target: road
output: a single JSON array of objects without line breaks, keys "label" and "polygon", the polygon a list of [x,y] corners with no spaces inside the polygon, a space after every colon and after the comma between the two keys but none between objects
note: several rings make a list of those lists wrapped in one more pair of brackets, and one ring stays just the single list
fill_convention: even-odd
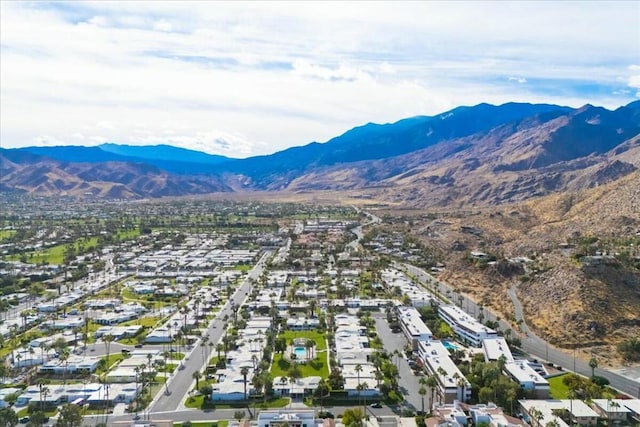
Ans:
[{"label": "road", "polygon": [[[166,392],[159,392],[150,405],[150,412],[155,413],[159,412],[174,411],[182,408],[182,403],[195,383],[192,377],[193,372],[202,370],[207,363],[200,355],[200,343],[196,342],[189,353],[185,355],[182,365],[168,380]],[[257,280],[263,272],[266,263],[272,252],[266,251],[250,271],[231,297],[217,314],[215,319],[210,323],[206,331],[202,332],[202,337],[209,335],[210,342],[217,343],[220,339],[226,328],[223,320],[225,316],[232,317],[231,304],[240,306],[252,288],[250,279]]]},{"label": "road", "polygon": [[[514,304],[516,321],[522,319],[521,329],[523,333],[521,336],[523,350],[540,358],[590,378],[591,374],[591,369],[586,361],[570,353],[563,352],[536,335],[526,324],[524,320],[522,305],[517,297],[515,286],[507,291]],[[596,368],[594,374],[607,378],[611,386],[634,397],[640,398],[640,383],[629,378],[601,368]]]},{"label": "road", "polygon": [[[376,325],[376,329],[384,345],[385,350],[392,351],[396,349],[400,350],[404,354],[397,358],[397,365],[399,372],[401,392],[405,400],[399,410],[408,409],[414,411],[422,410],[422,396],[417,392],[420,388],[419,381],[421,377],[414,374],[405,357],[403,350],[407,343],[406,337],[401,333],[393,333],[389,327],[385,317],[382,313],[375,313],[371,316],[375,319]],[[430,395],[428,392],[424,397],[424,408],[430,408]]]},{"label": "road", "polygon": [[[530,330],[524,321],[522,306],[516,295],[515,288],[511,288],[508,293],[514,304],[516,320],[522,319],[520,338],[522,342],[522,350],[539,359],[548,361],[560,366],[567,370],[573,371],[588,377],[591,377],[591,369],[586,361],[574,356],[572,352],[567,353],[553,346]],[[596,368],[595,373],[608,379],[612,387],[631,396],[640,398],[640,383],[617,373],[600,368]],[[452,287],[438,280],[420,268],[407,264],[395,264],[400,268],[404,267],[406,271],[428,285],[427,287],[436,287],[442,296],[449,292],[452,296],[455,292]],[[475,317],[479,311],[477,304],[467,296],[462,295],[461,305],[464,310]],[[485,319],[496,321],[496,314],[484,307],[483,311]],[[513,327],[509,323],[501,319],[498,322],[502,330]],[[455,302],[460,303],[456,295]]]}]

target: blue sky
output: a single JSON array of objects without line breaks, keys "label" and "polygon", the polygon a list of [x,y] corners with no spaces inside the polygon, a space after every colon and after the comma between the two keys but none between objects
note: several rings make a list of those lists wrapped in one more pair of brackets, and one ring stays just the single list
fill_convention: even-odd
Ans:
[{"label": "blue sky", "polygon": [[370,122],[387,123],[411,116],[437,114],[457,106],[515,101],[555,103],[577,107],[587,103],[614,108],[640,98],[640,1],[613,2],[239,2],[0,2],[0,6],[0,145],[5,148],[32,145],[94,145],[109,141],[136,145],[166,143],[237,158],[270,153],[292,146],[327,140],[355,126]]}]

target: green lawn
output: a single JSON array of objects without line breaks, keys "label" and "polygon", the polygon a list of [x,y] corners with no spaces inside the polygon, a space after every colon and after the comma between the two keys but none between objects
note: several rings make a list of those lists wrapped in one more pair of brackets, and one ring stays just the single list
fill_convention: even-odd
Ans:
[{"label": "green lawn", "polygon": [[135,228],[135,229],[124,231],[120,231],[117,233],[117,237],[122,241],[123,240],[128,240],[133,239],[139,236],[140,232],[139,228]]},{"label": "green lawn", "polygon": [[[323,378],[327,378],[329,374],[328,363],[328,355],[325,335],[317,331],[286,331],[278,336],[285,338],[288,344],[295,338],[304,338],[312,340],[316,343],[315,352],[316,356],[314,360],[307,362],[298,364],[302,372],[302,377],[315,376],[320,376]],[[281,354],[275,354],[271,368],[271,372],[273,376],[287,376],[291,363],[283,358]]]},{"label": "green lawn", "polygon": [[3,240],[7,239],[14,235],[16,232],[16,230],[0,230],[0,241]]},{"label": "green lawn", "polygon": [[[25,254],[29,263],[41,263],[46,262],[53,265],[59,265],[63,263],[67,244],[61,244],[45,249],[28,253]],[[96,236],[88,239],[84,238],[77,239],[75,243],[75,249],[77,252],[81,243],[85,248],[94,247],[97,245],[98,239]],[[19,260],[23,254],[15,254],[8,257],[9,260]]]},{"label": "green lawn", "polygon": [[144,327],[144,326],[152,328],[157,324],[160,318],[156,317],[144,317],[139,319],[135,319],[119,324],[119,326],[128,326],[139,325]]},{"label": "green lawn", "polygon": [[[124,359],[124,355],[120,353],[113,353],[109,355],[106,365],[108,367],[105,369],[101,369],[99,366],[97,370],[96,369],[96,374],[100,375],[100,374],[108,372],[113,366],[115,364],[120,361]],[[105,356],[101,359],[107,359],[107,356]]]},{"label": "green lawn", "polygon": [[306,338],[315,341],[316,345],[316,351],[321,350],[326,350],[327,346],[326,342],[326,338],[324,334],[320,332],[316,331],[285,331],[278,336],[280,337],[284,337],[289,345],[293,338]]},{"label": "green lawn", "polygon": [[[326,379],[329,375],[329,372],[327,360],[327,352],[316,354],[316,359],[303,363],[297,363],[302,373],[302,377],[319,376]],[[283,358],[281,354],[274,354],[273,361],[271,368],[271,372],[272,376],[287,376],[289,368],[291,367],[291,363]]]},{"label": "green lawn", "polygon": [[568,394],[569,390],[568,388],[562,381],[566,374],[565,374],[554,377],[548,379],[550,390],[550,394],[551,398],[556,399],[567,399]]},{"label": "green lawn", "polygon": [[[185,402],[185,406],[188,408],[203,409],[216,409],[247,408],[247,402],[241,402],[215,403],[209,400],[205,401],[205,395],[199,395],[197,396],[189,396]],[[289,398],[276,398],[265,401],[267,402],[257,401],[255,406],[260,409],[277,408],[282,408],[289,404],[290,400]],[[250,401],[248,404],[252,407],[254,406],[254,402]]]}]

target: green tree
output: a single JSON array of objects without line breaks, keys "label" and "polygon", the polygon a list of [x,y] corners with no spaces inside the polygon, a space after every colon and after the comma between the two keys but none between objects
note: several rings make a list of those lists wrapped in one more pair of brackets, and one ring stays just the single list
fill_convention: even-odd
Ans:
[{"label": "green tree", "polygon": [[192,377],[196,382],[196,389],[199,389],[199,380],[201,379],[202,375],[200,371],[195,371],[192,373]]},{"label": "green tree", "polygon": [[0,409],[0,427],[13,427],[17,425],[19,421],[17,415],[13,409],[9,407],[4,408]]},{"label": "green tree", "polygon": [[30,414],[29,421],[27,424],[27,427],[38,427],[42,426],[46,422],[47,418],[43,411],[39,410]]},{"label": "green tree", "polygon": [[364,414],[361,408],[357,407],[358,408],[349,408],[344,411],[342,419],[342,423],[347,427],[362,427],[364,419]]},{"label": "green tree", "polygon": [[80,406],[76,405],[69,404],[65,404],[60,408],[59,415],[55,425],[57,427],[81,427],[82,425],[83,419]]},{"label": "green tree", "polygon": [[594,378],[595,376],[595,370],[598,366],[598,362],[596,357],[593,354],[588,363],[590,368],[591,368],[592,373],[591,378]]},{"label": "green tree", "polygon": [[424,396],[426,395],[427,391],[427,389],[422,385],[421,385],[418,391],[421,397],[422,408],[422,412],[424,415]]},{"label": "green tree", "polygon": [[240,372],[243,377],[244,395],[244,400],[248,399],[247,398],[247,376],[249,372],[249,369],[246,367],[242,367]]}]

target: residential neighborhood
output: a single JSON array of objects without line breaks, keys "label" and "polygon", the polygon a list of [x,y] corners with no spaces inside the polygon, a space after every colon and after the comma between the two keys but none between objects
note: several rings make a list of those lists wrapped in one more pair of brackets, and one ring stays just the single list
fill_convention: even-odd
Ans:
[{"label": "residential neighborhood", "polygon": [[[62,227],[31,232],[36,225],[18,221],[3,227],[5,237],[29,230],[32,237],[4,245],[0,274],[17,292],[4,294],[0,330],[2,349],[3,407],[15,412],[21,424],[36,425],[54,424],[71,405],[82,415],[84,425],[156,425],[168,422],[248,423],[255,426],[296,425],[346,425],[355,417],[368,425],[493,426],[637,425],[640,420],[640,400],[610,387],[596,376],[585,376],[521,350],[522,334],[490,319],[490,309],[471,310],[455,292],[442,290],[436,275],[447,266],[421,257],[425,250],[408,242],[407,236],[384,233],[363,239],[363,230],[375,234],[377,218],[354,209],[312,206],[230,205],[206,205],[219,211],[210,214],[198,203],[185,210],[184,218],[159,212],[138,217],[133,206],[124,204],[124,215],[112,206],[97,218],[94,212],[61,212],[63,225],[75,217],[93,225],[100,238],[69,230],[64,244],[44,239],[59,239]],[[54,264],[52,250],[62,251]],[[109,233],[99,231],[111,223]],[[270,215],[257,216],[261,208]]]}]

